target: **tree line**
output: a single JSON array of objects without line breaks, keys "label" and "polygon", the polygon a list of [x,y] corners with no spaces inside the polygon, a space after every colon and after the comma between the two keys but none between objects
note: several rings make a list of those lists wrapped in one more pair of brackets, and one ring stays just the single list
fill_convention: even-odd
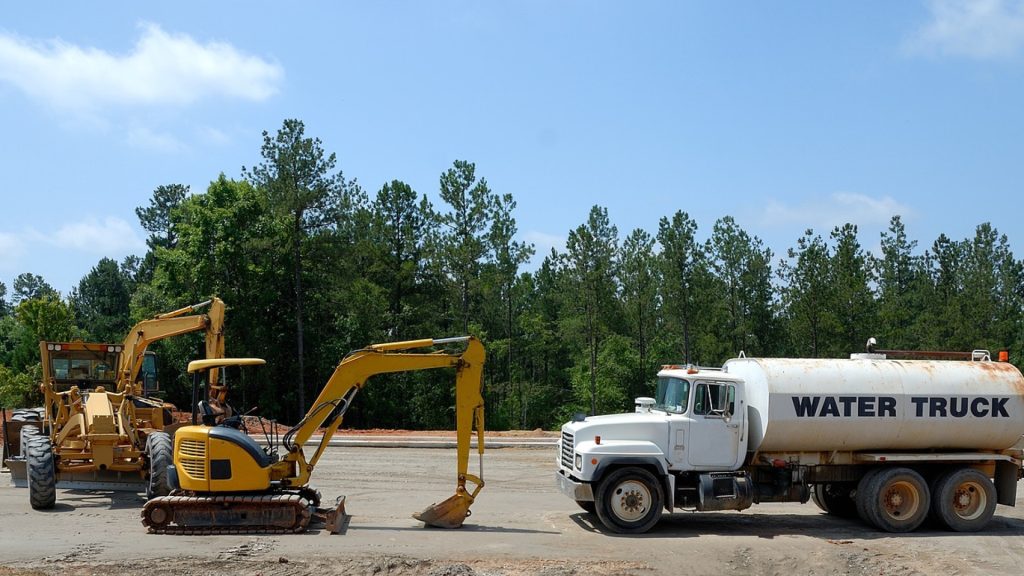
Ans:
[{"label": "tree line", "polygon": [[[374,342],[468,334],[480,336],[489,351],[484,384],[489,429],[554,427],[575,412],[602,413],[629,409],[634,396],[651,394],[654,374],[662,363],[718,365],[742,351],[748,356],[842,357],[862,350],[869,336],[892,349],[1009,350],[1011,361],[1020,364],[1024,264],[1013,256],[1007,238],[987,223],[978,224],[974,236],[957,241],[941,235],[923,251],[908,236],[900,216],[893,217],[875,256],[860,244],[855,223],[836,227],[825,236],[808,229],[779,257],[727,215],[714,222],[705,241],[698,240],[698,223],[682,210],[659,218],[654,233],[638,228],[622,237],[603,206],[593,206],[586,221],[569,230],[565,250],[552,250],[532,272],[523,270],[536,249],[517,239],[514,196],[494,191],[472,162],[457,160],[439,176],[439,206],[398,179],[385,184],[371,196],[353,179],[346,178],[318,138],[307,136],[303,122],[289,119],[273,134],[264,131],[259,163],[232,179],[222,174],[199,194],[180,184],[161,185],[135,214],[148,234],[146,255],[98,262],[64,298],[41,277],[27,272],[15,278],[10,295],[0,282],[0,403],[8,407],[38,403],[39,339],[119,341],[136,321],[217,295],[228,304],[227,354],[266,358],[267,368],[229,376],[235,408],[294,423],[346,353]],[[345,421],[357,427],[449,428],[454,420],[452,375],[421,372],[373,378]],[[187,361],[201,355],[201,335],[158,342],[160,378],[168,400],[187,407],[189,383],[183,372]]]}]

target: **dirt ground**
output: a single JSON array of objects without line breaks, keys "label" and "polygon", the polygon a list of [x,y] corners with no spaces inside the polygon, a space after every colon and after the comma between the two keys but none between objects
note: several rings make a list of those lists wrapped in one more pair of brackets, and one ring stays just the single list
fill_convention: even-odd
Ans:
[{"label": "dirt ground", "polygon": [[809,575],[969,575],[1018,574],[1024,562],[1024,484],[1016,508],[999,506],[991,526],[980,534],[955,534],[930,527],[905,536],[877,532],[857,522],[827,517],[811,504],[768,504],[737,513],[679,513],[665,517],[650,533],[640,536],[618,536],[603,531],[593,518],[555,490],[555,449],[504,448],[487,451],[484,467],[485,486],[462,530],[427,529],[409,515],[452,494],[455,482],[455,452],[449,449],[369,448],[330,447],[313,476],[327,503],[344,493],[349,519],[343,534],[332,536],[322,530],[287,536],[162,536],[146,534],[138,515],[144,499],[136,494],[59,490],[56,510],[40,513],[29,508],[27,490],[10,487],[8,475],[0,475],[0,576],[17,575],[187,576],[213,574],[276,575],[332,574],[438,576],[527,576],[691,574]]}]

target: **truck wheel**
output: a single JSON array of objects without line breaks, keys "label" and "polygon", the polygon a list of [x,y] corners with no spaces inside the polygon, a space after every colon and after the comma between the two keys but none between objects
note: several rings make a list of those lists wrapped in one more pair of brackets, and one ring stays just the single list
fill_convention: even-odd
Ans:
[{"label": "truck wheel", "polygon": [[168,495],[170,491],[167,473],[168,466],[173,465],[172,442],[169,434],[162,432],[153,432],[146,439],[146,452],[148,460],[149,476],[146,493],[148,499]]},{"label": "truck wheel", "polygon": [[27,446],[27,469],[29,496],[31,507],[38,510],[54,508],[56,496],[55,490],[56,480],[56,472],[52,447],[49,437],[41,435],[35,435],[29,442]]},{"label": "truck wheel", "polygon": [[812,489],[812,497],[819,506],[826,512],[837,517],[848,518],[855,518],[858,514],[856,501],[854,496],[856,487],[853,483],[827,483],[814,485]]},{"label": "truck wheel", "polygon": [[617,533],[630,534],[644,533],[656,524],[660,517],[663,505],[663,498],[660,483],[650,472],[641,468],[627,467],[612,471],[598,486],[595,505],[597,515],[603,524],[610,530]]},{"label": "truck wheel", "polygon": [[882,530],[895,533],[913,531],[927,518],[930,502],[928,485],[920,474],[909,468],[898,467],[880,470],[865,486],[864,507],[871,524]]},{"label": "truck wheel", "polygon": [[582,509],[587,512],[591,514],[596,514],[596,502],[592,501],[575,500],[576,504]]},{"label": "truck wheel", "polygon": [[867,510],[872,504],[871,498],[868,495],[868,485],[881,470],[877,468],[870,470],[862,476],[857,485],[855,496],[855,507],[857,516],[864,522],[868,524],[873,524]]},{"label": "truck wheel", "polygon": [[819,509],[828,514],[830,511],[823,499],[821,498],[820,494],[823,490],[823,484],[815,484],[811,486],[810,498]]},{"label": "truck wheel", "polygon": [[34,437],[40,435],[39,427],[26,425],[21,428],[20,433],[20,447],[19,455],[24,458],[27,457],[29,441]]},{"label": "truck wheel", "polygon": [[997,494],[994,485],[986,475],[973,468],[960,468],[941,475],[937,481],[932,496],[932,512],[942,523],[952,530],[959,532],[969,532],[981,530],[991,519],[995,510]]}]

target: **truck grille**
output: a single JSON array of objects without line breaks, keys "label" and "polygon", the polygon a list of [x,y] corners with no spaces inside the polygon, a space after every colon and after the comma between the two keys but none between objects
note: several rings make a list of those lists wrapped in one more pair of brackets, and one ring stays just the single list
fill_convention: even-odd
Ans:
[{"label": "truck grille", "polygon": [[574,435],[568,432],[563,431],[561,441],[561,462],[564,467],[572,470],[573,466],[574,448]]},{"label": "truck grille", "polygon": [[179,448],[179,463],[186,474],[193,479],[198,480],[206,480],[206,447],[205,442],[185,439],[181,441]]}]

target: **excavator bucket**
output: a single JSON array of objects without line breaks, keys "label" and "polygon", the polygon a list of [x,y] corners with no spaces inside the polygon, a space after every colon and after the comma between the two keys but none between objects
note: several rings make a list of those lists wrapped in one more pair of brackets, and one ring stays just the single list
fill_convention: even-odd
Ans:
[{"label": "excavator bucket", "polygon": [[456,494],[440,503],[433,504],[421,512],[413,514],[413,518],[433,527],[444,528],[461,528],[466,518],[471,515],[470,507],[475,499],[463,490],[459,490]]}]

